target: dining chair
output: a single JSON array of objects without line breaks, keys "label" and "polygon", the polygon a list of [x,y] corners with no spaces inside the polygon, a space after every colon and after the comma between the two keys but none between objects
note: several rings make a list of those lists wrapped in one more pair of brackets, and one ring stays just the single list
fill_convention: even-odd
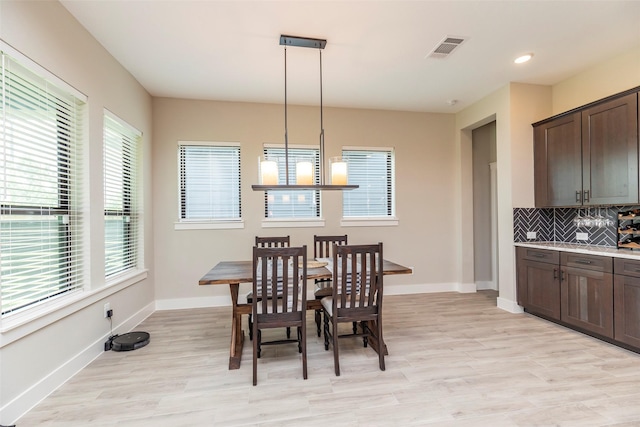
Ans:
[{"label": "dining chair", "polygon": [[[255,236],[255,247],[290,247],[290,236],[271,236],[265,237]],[[250,340],[253,340],[252,314],[248,314],[248,322],[249,336]],[[253,299],[254,291],[250,291],[246,296],[247,304],[251,304]],[[290,328],[287,328],[287,338],[290,338]]]},{"label": "dining chair", "polygon": [[[383,260],[382,243],[367,245],[334,245],[332,261],[332,295],[324,297],[321,301],[324,314],[324,336],[325,350],[329,349],[330,340],[333,348],[335,375],[340,375],[338,338],[358,336],[363,338],[364,347],[367,347],[369,338],[373,337],[377,342],[380,369],[385,370],[384,356],[385,352],[381,314],[383,297]],[[359,322],[362,331],[344,335],[339,335],[338,324]]]},{"label": "dining chair", "polygon": [[[324,236],[314,235],[314,259],[321,258],[331,258],[333,245],[345,245],[348,243],[348,239],[347,235]],[[315,285],[314,296],[316,300],[320,300],[326,296],[331,295],[331,279],[315,279]],[[315,319],[318,337],[321,337],[322,313],[321,305],[320,308],[315,308]]]},{"label": "dining chair", "polygon": [[[254,295],[271,295],[271,298],[253,298],[252,303],[252,313],[254,318],[252,326],[254,335],[253,346],[253,385],[257,385],[257,364],[261,354],[261,346],[271,344],[282,344],[294,342],[298,342],[298,350],[302,355],[303,378],[307,380],[306,321],[307,266],[307,245],[300,247],[289,247],[253,248],[253,269],[255,273],[253,278],[252,289]],[[297,329],[296,339],[283,339],[266,342],[262,342],[262,330],[281,327],[293,328]]]}]

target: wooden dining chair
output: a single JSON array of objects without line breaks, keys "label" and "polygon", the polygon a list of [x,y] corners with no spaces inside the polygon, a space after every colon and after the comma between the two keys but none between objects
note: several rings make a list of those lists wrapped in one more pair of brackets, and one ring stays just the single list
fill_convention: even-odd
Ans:
[{"label": "wooden dining chair", "polygon": [[[261,352],[261,345],[297,342],[299,351],[302,355],[303,378],[307,380],[306,323],[307,265],[307,250],[306,245],[301,247],[291,247],[253,248],[253,269],[255,273],[253,278],[252,289],[254,295],[271,295],[271,298],[256,298],[252,299],[253,329],[253,385],[257,385],[257,365]],[[284,339],[262,343],[262,330],[281,327],[293,328],[297,329],[296,339]]]},{"label": "wooden dining chair", "polygon": [[[255,247],[290,247],[290,236],[271,236],[265,237],[255,236]],[[252,314],[248,314],[248,322],[249,336],[250,340],[253,340]],[[250,291],[246,296],[247,304],[251,304],[253,300],[254,291]],[[290,338],[290,328],[287,328],[287,338]]]},{"label": "wooden dining chair", "polygon": [[[382,243],[368,245],[349,245],[341,246],[335,245],[333,251],[333,272],[332,295],[325,297],[321,300],[324,314],[324,335],[325,351],[332,343],[334,358],[334,365],[336,376],[340,375],[338,339],[349,336],[361,336],[364,344],[366,348],[370,337],[375,338],[377,345],[380,369],[385,370],[384,356],[385,352],[382,323],[383,279],[383,262]],[[344,335],[339,335],[338,324],[359,322],[361,326],[361,332]]]},{"label": "wooden dining chair", "polygon": [[[314,235],[314,259],[321,258],[331,258],[333,245],[345,245],[348,243],[348,239],[347,235],[324,236]],[[315,285],[314,296],[316,300],[320,300],[326,296],[331,295],[331,279],[315,279]],[[315,309],[315,319],[318,337],[321,337],[322,315],[322,307]]]}]

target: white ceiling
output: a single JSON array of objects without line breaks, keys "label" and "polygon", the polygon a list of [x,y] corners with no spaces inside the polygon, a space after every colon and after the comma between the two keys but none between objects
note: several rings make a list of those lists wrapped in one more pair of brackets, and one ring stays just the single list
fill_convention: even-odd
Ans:
[{"label": "white ceiling", "polygon": [[[323,54],[323,105],[333,106],[429,112],[456,112],[510,82],[553,85],[597,63],[640,46],[640,1],[597,0],[543,1],[512,0],[438,1],[369,0],[337,1],[293,1],[135,0],[60,0],[78,20],[153,96],[267,103],[284,103],[284,48],[278,44],[280,34],[328,39]],[[319,65],[317,49],[290,47],[287,51],[288,102],[292,104],[319,105]],[[450,35],[467,37],[467,41],[445,59],[425,58],[437,44]],[[535,56],[528,64],[513,64],[515,56],[532,51]]]}]

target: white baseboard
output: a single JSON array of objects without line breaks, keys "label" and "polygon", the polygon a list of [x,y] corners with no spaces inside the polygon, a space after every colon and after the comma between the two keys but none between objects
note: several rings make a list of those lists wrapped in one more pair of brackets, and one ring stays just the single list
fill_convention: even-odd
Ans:
[{"label": "white baseboard", "polygon": [[[12,424],[79,372],[104,352],[104,343],[108,338],[108,334],[99,338],[55,370],[4,406],[0,410],[0,420],[6,424]],[[150,303],[136,313],[114,328],[114,333],[124,333],[132,330],[154,312],[154,303]]]},{"label": "white baseboard", "polygon": [[497,287],[494,281],[476,281],[476,286],[477,290],[497,290]]},{"label": "white baseboard", "polygon": [[497,307],[508,312],[515,314],[519,314],[524,312],[523,308],[520,306],[514,301],[508,300],[504,298],[498,297],[497,300]]}]

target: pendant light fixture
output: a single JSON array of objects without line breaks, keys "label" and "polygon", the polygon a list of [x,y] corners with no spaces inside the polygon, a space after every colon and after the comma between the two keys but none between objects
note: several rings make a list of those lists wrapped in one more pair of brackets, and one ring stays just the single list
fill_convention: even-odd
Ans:
[{"label": "pendant light fixture", "polygon": [[[284,45],[285,79],[285,165],[285,184],[278,184],[279,172],[277,162],[265,159],[260,162],[260,174],[261,183],[257,185],[252,185],[252,189],[257,191],[309,189],[316,190],[348,190],[358,188],[358,185],[348,185],[347,164],[339,157],[332,158],[330,166],[331,174],[331,183],[325,182],[325,163],[323,115],[322,80],[322,50],[326,45],[327,40],[284,35],[280,35],[280,45]],[[319,152],[319,170],[320,184],[313,184],[314,170],[313,163],[308,161],[301,161],[296,163],[296,176],[295,183],[290,181],[289,170],[289,155],[287,109],[287,46],[314,48],[318,49],[319,53],[320,77],[320,129]]]}]

